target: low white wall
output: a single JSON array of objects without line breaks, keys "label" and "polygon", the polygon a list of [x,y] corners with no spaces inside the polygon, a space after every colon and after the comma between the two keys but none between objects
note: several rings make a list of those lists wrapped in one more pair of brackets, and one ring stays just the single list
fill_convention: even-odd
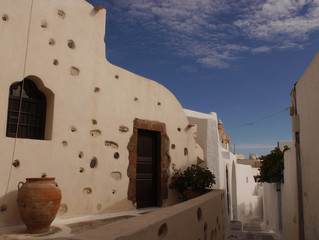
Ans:
[{"label": "low white wall", "polygon": [[276,184],[274,183],[268,184],[270,183],[263,183],[263,197],[264,217],[264,227],[268,230],[272,230],[276,232],[278,232],[279,228],[279,221],[278,202],[278,195],[281,192],[277,192],[276,188]]},{"label": "low white wall", "polygon": [[69,239],[96,239],[120,239],[141,240],[160,239],[171,240],[182,239],[184,240],[205,239],[224,240],[226,231],[226,216],[225,195],[223,190],[215,190],[197,198],[172,206],[149,213],[139,217],[132,218],[109,224],[94,230],[88,231],[72,237]]}]

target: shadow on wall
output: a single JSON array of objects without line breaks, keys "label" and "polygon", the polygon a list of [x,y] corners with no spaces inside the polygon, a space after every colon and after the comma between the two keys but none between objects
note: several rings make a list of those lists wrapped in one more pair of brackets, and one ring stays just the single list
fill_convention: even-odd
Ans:
[{"label": "shadow on wall", "polygon": [[[2,197],[0,198],[0,202],[2,203],[0,207],[0,218],[4,219],[2,221],[7,224],[13,224],[11,223],[17,224],[22,223],[20,216],[19,210],[18,209],[17,200],[18,190],[15,190],[8,193]],[[8,218],[8,216],[11,216],[11,218]]]}]

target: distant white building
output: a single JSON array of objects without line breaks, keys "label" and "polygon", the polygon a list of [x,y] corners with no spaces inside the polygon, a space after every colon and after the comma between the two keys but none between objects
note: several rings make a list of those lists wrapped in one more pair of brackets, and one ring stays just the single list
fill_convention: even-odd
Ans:
[{"label": "distant white building", "polygon": [[[255,159],[241,160],[236,160],[237,156],[229,151],[230,141],[229,134],[226,134],[221,121],[218,122],[216,113],[207,114],[189,110],[184,110],[191,124],[196,124],[197,126],[196,140],[204,151],[204,161],[208,168],[216,175],[216,188],[226,189],[227,197],[227,206],[229,219],[243,220],[254,217],[257,218],[262,218],[262,189],[260,185],[255,182],[254,177],[258,173],[259,161],[257,156],[254,156]],[[239,158],[245,158],[242,154]]]}]

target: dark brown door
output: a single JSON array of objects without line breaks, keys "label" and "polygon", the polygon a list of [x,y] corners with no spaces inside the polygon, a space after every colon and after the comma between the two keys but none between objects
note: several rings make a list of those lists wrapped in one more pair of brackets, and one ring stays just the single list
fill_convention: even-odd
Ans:
[{"label": "dark brown door", "polygon": [[158,157],[160,144],[159,132],[138,129],[137,157],[136,182],[136,194],[137,208],[151,207],[157,205],[157,193],[158,189],[157,172],[160,168],[159,169],[160,158]]}]

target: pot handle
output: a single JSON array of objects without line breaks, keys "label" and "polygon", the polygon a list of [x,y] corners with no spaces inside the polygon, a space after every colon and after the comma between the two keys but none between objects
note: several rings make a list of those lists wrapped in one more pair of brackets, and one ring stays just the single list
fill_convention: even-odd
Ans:
[{"label": "pot handle", "polygon": [[[18,192],[20,189],[24,184],[24,182],[19,182],[18,185]],[[21,184],[21,185],[20,186],[20,184]]]}]

